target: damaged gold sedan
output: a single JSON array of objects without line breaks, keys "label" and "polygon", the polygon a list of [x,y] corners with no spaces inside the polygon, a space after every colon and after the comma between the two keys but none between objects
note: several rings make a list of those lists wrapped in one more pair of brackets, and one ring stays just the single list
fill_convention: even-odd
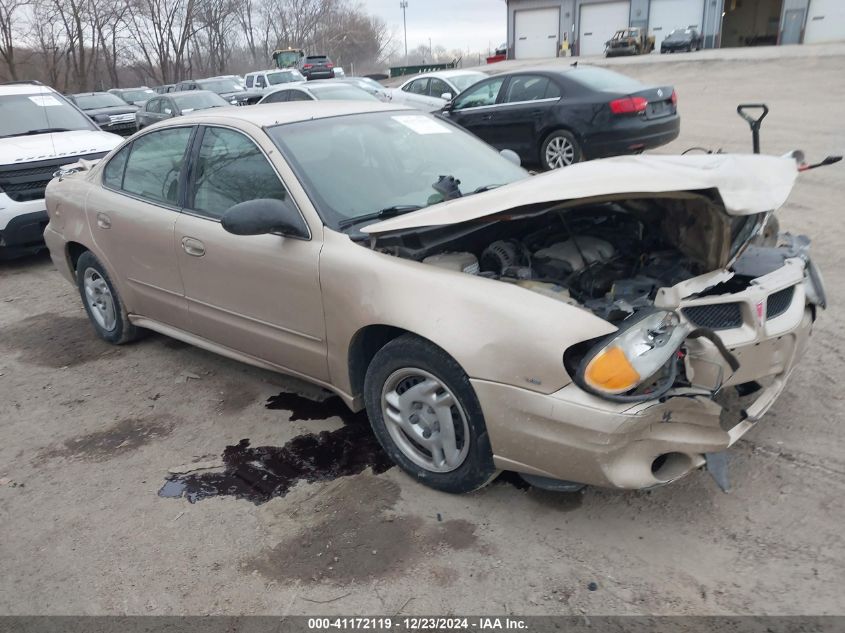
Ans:
[{"label": "damaged gold sedan", "polygon": [[483,486],[502,470],[516,471],[534,484],[562,489],[578,483],[632,489],[666,484],[709,462],[715,470],[724,451],[757,423],[777,398],[806,347],[818,308],[826,306],[823,285],[804,238],[777,234],[772,214],[786,201],[799,169],[795,158],[726,155],[629,157],[592,161],[534,177],[460,129],[429,115],[381,104],[320,103],[261,106],[187,116],[141,132],[97,164],[78,164],[49,184],[46,240],[57,267],[77,286],[96,332],[111,343],[126,343],[146,328],[257,366],[303,377],[338,393],[353,410],[366,408],[374,432],[390,458],[418,481],[443,491],[464,492]]}]

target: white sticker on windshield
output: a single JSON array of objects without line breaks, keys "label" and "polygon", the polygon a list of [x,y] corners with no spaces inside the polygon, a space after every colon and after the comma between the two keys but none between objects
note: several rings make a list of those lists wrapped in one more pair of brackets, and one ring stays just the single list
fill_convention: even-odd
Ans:
[{"label": "white sticker on windshield", "polygon": [[431,118],[420,115],[402,115],[392,117],[394,120],[421,135],[444,134],[449,134],[453,132],[445,125]]},{"label": "white sticker on windshield", "polygon": [[39,95],[35,96],[30,96],[27,98],[37,105],[46,107],[49,106],[62,106],[61,102],[54,97],[49,95]]}]

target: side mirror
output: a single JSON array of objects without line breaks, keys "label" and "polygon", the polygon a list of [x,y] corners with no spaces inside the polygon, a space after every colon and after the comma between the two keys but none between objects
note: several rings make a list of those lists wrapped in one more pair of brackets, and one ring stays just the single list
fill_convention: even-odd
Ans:
[{"label": "side mirror", "polygon": [[446,92],[441,94],[441,98],[447,101],[451,101],[453,97],[452,93],[450,92]]},{"label": "side mirror", "polygon": [[221,220],[224,230],[235,235],[247,236],[274,233],[279,233],[285,236],[300,238],[306,238],[310,236],[308,228],[299,212],[288,199],[282,200],[268,198],[251,200],[234,205],[225,212]]},{"label": "side mirror", "polygon": [[519,156],[515,151],[508,149],[504,149],[500,151],[500,155],[507,160],[511,162],[517,166],[521,166],[521,160]]}]

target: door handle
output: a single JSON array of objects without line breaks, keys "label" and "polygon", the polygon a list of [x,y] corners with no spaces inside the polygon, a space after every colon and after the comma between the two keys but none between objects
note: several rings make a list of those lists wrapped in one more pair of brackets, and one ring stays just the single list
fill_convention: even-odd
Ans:
[{"label": "door handle", "polygon": [[203,243],[195,238],[187,237],[183,237],[181,242],[183,250],[190,256],[201,257],[205,254],[205,247]]},{"label": "door handle", "polygon": [[107,229],[111,228],[111,221],[108,215],[101,212],[96,215],[97,223],[98,227],[103,229]]}]

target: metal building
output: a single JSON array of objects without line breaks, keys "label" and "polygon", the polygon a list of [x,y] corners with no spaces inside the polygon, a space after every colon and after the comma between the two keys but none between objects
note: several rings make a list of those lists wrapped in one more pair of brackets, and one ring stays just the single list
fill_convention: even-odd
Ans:
[{"label": "metal building", "polygon": [[509,57],[518,59],[555,57],[568,47],[574,55],[601,55],[604,51],[605,43],[617,29],[629,26],[647,28],[649,33],[655,36],[657,51],[664,36],[676,28],[692,27],[703,34],[705,48],[845,41],[845,0],[507,0]]}]

